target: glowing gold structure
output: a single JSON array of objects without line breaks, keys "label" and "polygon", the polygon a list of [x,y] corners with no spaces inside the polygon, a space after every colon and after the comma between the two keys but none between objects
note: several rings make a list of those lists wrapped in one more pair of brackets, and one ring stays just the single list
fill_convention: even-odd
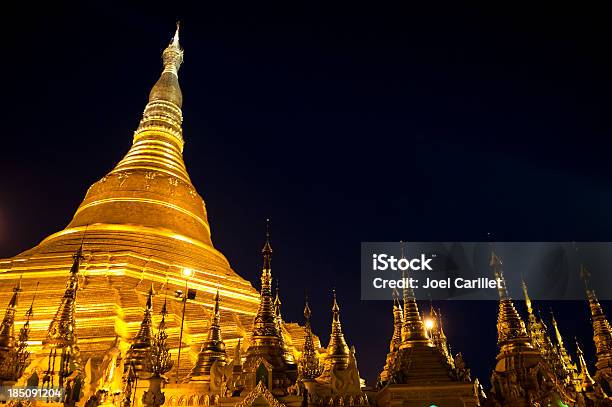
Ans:
[{"label": "glowing gold structure", "polygon": [[[432,307],[425,322],[412,289],[404,287],[401,298],[394,292],[393,331],[385,364],[375,388],[366,388],[359,374],[355,348],[348,345],[342,329],[340,306],[334,289],[332,298],[330,341],[325,349],[312,331],[310,303],[304,304],[305,327],[283,321],[279,289],[272,297],[272,248],[268,229],[262,253],[263,263],[259,292],[232,270],[226,258],[213,247],[205,204],[193,186],[183,161],[182,95],[177,76],[183,60],[178,29],[162,55],[163,71],[153,87],[129,152],[107,175],[91,186],[67,228],[48,237],[37,246],[9,259],[0,260],[0,304],[7,304],[0,326],[0,385],[62,387],[67,397],[51,401],[50,406],[79,407],[201,406],[228,407],[270,406],[275,407],[411,407],[434,405],[450,407],[566,405],[580,407],[610,405],[612,373],[612,329],[593,290],[587,289],[597,359],[595,375],[591,377],[580,346],[574,364],[553,316],[554,343],[542,318],[535,316],[525,281],[523,287],[528,316],[526,325],[506,292],[501,260],[492,251],[490,266],[500,282],[497,328],[499,350],[491,378],[492,388],[487,398],[477,379],[472,379],[461,353],[451,355],[440,310]],[[37,294],[39,300],[34,314],[32,301]]]},{"label": "glowing gold structure", "polygon": [[[50,321],[57,309],[57,302],[64,290],[67,272],[72,266],[72,254],[82,245],[76,322],[83,360],[99,363],[118,335],[120,348],[126,350],[134,337],[143,342],[148,341],[147,325],[139,332],[144,307],[158,315],[162,301],[151,301],[148,291],[152,286],[159,296],[168,296],[168,324],[169,343],[174,353],[178,346],[178,333],[182,311],[181,302],[170,299],[185,283],[181,271],[186,268],[195,270],[188,287],[197,290],[197,297],[187,302],[180,377],[188,375],[208,329],[208,312],[213,311],[216,288],[223,299],[220,311],[227,344],[230,349],[248,332],[259,303],[259,294],[249,283],[233,271],[227,259],[213,246],[205,203],[192,184],[182,157],[184,142],[182,127],[182,95],[177,75],[184,57],[177,30],[169,45],[163,52],[163,71],[152,89],[141,121],[134,134],[132,147],[113,170],[91,186],[69,225],[63,230],[45,238],[39,245],[12,258],[0,260],[0,303],[8,303],[13,283],[23,274],[21,295],[27,302],[33,295],[36,284],[40,280],[39,305],[31,322],[32,352],[39,353]],[[26,309],[18,307],[15,312],[19,324],[23,322]]]},{"label": "glowing gold structure", "polygon": [[460,353],[453,359],[450,354],[443,329],[441,318],[431,310],[428,327],[424,323],[413,290],[407,287],[402,291],[403,311],[399,299],[395,297],[393,307],[393,332],[385,365],[379,376],[377,385],[376,404],[381,407],[414,407],[428,405],[467,407],[480,405],[480,388],[477,380],[472,380]]}]

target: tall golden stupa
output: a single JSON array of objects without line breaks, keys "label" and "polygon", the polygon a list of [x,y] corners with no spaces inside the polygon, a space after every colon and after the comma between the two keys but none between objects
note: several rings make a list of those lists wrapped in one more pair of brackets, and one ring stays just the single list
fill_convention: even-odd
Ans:
[{"label": "tall golden stupa", "polygon": [[[205,310],[213,311],[216,289],[222,298],[221,319],[226,342],[232,349],[250,327],[258,308],[259,293],[232,269],[227,259],[213,245],[204,201],[191,182],[182,154],[185,143],[182,130],[182,95],[177,75],[184,57],[177,30],[170,44],[163,52],[163,71],[151,91],[140,123],[134,134],[131,148],[115,168],[90,187],[84,199],[66,228],[47,237],[35,247],[8,259],[0,260],[0,303],[8,302],[16,281],[22,276],[20,302],[16,313],[18,321],[22,319],[39,282],[35,311],[31,321],[33,349],[38,351],[64,290],[67,273],[73,262],[73,255],[82,244],[76,327],[83,360],[99,360],[117,338],[124,349],[138,331],[151,286],[158,296],[167,296],[168,313],[166,320],[171,348],[177,350],[183,303],[173,298],[176,290],[195,289],[198,295],[187,302],[180,368],[182,377],[193,367],[189,357],[196,355],[207,332],[207,323],[210,319]],[[153,315],[158,315],[163,301],[156,299],[153,303]]]}]

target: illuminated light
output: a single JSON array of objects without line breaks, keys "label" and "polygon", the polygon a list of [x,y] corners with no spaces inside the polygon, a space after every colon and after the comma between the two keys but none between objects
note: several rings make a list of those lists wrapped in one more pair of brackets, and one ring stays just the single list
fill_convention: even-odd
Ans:
[{"label": "illuminated light", "polygon": [[430,318],[426,318],[424,322],[427,330],[430,330],[434,328],[435,324],[434,320]]},{"label": "illuminated light", "polygon": [[182,275],[186,278],[190,278],[194,273],[194,271],[192,269],[188,268],[183,268],[182,271]]}]

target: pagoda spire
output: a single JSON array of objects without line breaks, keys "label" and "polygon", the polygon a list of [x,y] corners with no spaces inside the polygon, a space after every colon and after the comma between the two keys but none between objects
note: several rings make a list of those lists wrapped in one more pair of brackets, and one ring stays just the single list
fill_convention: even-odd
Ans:
[{"label": "pagoda spire", "polygon": [[559,330],[557,321],[551,309],[551,318],[555,335],[558,350],[561,361],[565,370],[569,372],[576,372],[576,366],[573,362],[564,344],[562,335]]},{"label": "pagoda spire", "polygon": [[130,347],[127,353],[126,362],[124,365],[126,371],[130,366],[134,369],[134,373],[139,377],[145,369],[145,362],[146,354],[151,347],[153,338],[152,315],[153,303],[152,303],[154,292],[152,283],[147,295],[147,296],[143,318],[138,332],[134,338]]},{"label": "pagoda spire", "polygon": [[120,162],[103,178],[92,185],[67,229],[91,225],[95,229],[115,229],[121,224],[122,229],[141,234],[143,226],[158,231],[167,230],[172,238],[189,238],[212,248],[208,221],[205,204],[192,184],[183,159],[184,140],[182,127],[183,117],[181,108],[183,99],[178,77],[184,54],[179,41],[179,26],[162,54],[163,66],[158,80],[152,87],[140,122],[133,136],[132,146]]},{"label": "pagoda spire", "polygon": [[16,310],[18,303],[19,293],[22,291],[21,286],[21,276],[13,289],[13,293],[6,309],[4,317],[0,326],[0,352],[8,352],[13,348],[15,339],[14,326]]},{"label": "pagoda spire", "polygon": [[[595,381],[599,383],[606,383],[603,388],[608,389],[612,389],[612,329],[600,304],[594,290],[589,288],[588,281],[585,277],[585,283],[590,310],[593,329],[593,339],[595,344],[597,360],[595,366],[596,366]],[[587,270],[583,267],[581,273],[584,276],[588,276]]]},{"label": "pagoda spire", "polygon": [[74,346],[76,343],[75,314],[76,310],[76,301],[78,286],[78,274],[81,260],[85,260],[82,253],[83,246],[81,245],[73,256],[73,261],[63,297],[56,313],[49,326],[45,340],[43,340],[43,345],[58,348],[64,348]]},{"label": "pagoda spire", "polygon": [[[409,284],[405,283],[402,291],[404,304],[403,315],[402,340],[403,346],[410,346],[410,343],[419,342],[428,342],[426,331],[422,319],[415,296],[413,288]],[[404,248],[404,242],[400,242],[401,246],[401,259],[405,259]],[[409,280],[409,275],[404,272],[403,280],[405,282]]]},{"label": "pagoda spire", "polygon": [[322,368],[315,347],[312,332],[311,323],[310,321],[312,313],[307,298],[306,298],[303,315],[305,323],[304,328],[305,333],[304,338],[304,343],[302,353],[298,363],[300,377],[304,380],[313,380],[322,373]]},{"label": "pagoda spire", "polygon": [[586,391],[591,388],[592,388],[595,383],[589,372],[584,356],[584,354],[577,340],[576,342],[576,348],[579,364],[579,379],[580,377],[582,391]]},{"label": "pagoda spire", "polygon": [[281,346],[283,349],[283,357],[287,364],[291,364],[295,363],[294,357],[291,351],[288,346],[286,339],[283,332],[283,324],[284,322],[282,317],[281,308],[282,303],[279,295],[278,278],[277,280],[276,293],[274,303],[275,321],[280,337],[281,342]]},{"label": "pagoda spire", "polygon": [[182,157],[182,152],[184,144],[182,134],[182,94],[178,80],[178,72],[183,61],[184,52],[179,43],[179,24],[169,44],[162,53],[163,68],[160,77],[150,91],[148,103],[144,111],[143,117],[134,135],[134,142],[132,148],[111,173],[139,169],[155,169],[174,176],[186,182],[190,182]]},{"label": "pagoda spire", "polygon": [[530,319],[535,317],[532,306],[532,303],[528,293],[526,281],[522,278],[521,279],[521,284],[524,296],[525,303],[528,313]]},{"label": "pagoda spire", "polygon": [[531,347],[529,336],[527,334],[525,324],[518,313],[512,301],[508,295],[505,278],[503,277],[502,261],[492,249],[491,253],[490,266],[492,268],[494,275],[498,282],[499,307],[497,328],[498,332],[498,345],[504,345],[511,342],[521,342]]},{"label": "pagoda spire", "polygon": [[211,316],[210,325],[207,338],[198,354],[198,358],[189,376],[189,381],[210,381],[212,366],[216,363],[223,365],[227,362],[226,346],[222,338],[220,320],[220,297],[218,289],[214,299],[214,308]]},{"label": "pagoda spire", "polygon": [[145,362],[146,370],[154,376],[152,377],[160,377],[171,370],[174,363],[167,342],[168,335],[166,332],[166,325],[165,318],[168,313],[167,308],[167,300],[165,297],[161,312],[161,318],[156,335],[153,338],[150,352],[147,352]]},{"label": "pagoda spire", "polygon": [[56,376],[60,387],[64,387],[67,379],[74,371],[80,370],[80,355],[77,343],[76,326],[75,320],[77,292],[79,287],[78,280],[78,274],[81,260],[83,260],[83,245],[82,243],[73,255],[73,262],[70,271],[65,291],[55,315],[51,321],[45,338],[42,342],[44,350],[48,350],[48,358],[47,369],[44,373],[49,376],[51,385],[55,385]]},{"label": "pagoda spire", "polygon": [[269,218],[266,224],[266,240],[262,250],[263,260],[263,265],[261,278],[260,302],[257,314],[254,320],[254,327],[253,336],[257,342],[257,337],[273,337],[275,342],[280,342],[280,333],[277,326],[273,300],[272,295],[272,285],[271,262],[273,250],[270,243]]},{"label": "pagoda spire", "polygon": [[398,350],[401,345],[402,341],[403,312],[399,297],[397,290],[393,289],[393,324],[394,328],[392,338],[390,344],[390,352],[394,352]]},{"label": "pagoda spire", "polygon": [[340,308],[337,301],[336,290],[333,288],[332,319],[332,324],[330,337],[330,341],[327,348],[327,357],[330,363],[330,367],[337,366],[341,369],[345,369],[348,365],[349,362],[350,350],[346,342],[342,329],[340,318]]}]

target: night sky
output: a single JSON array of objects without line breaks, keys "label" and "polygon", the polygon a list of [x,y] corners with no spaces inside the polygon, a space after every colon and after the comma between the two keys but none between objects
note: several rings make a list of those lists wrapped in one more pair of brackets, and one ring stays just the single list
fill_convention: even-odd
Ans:
[{"label": "night sky", "polygon": [[[185,161],[194,184],[206,202],[215,246],[225,254],[235,270],[258,288],[265,219],[272,220],[273,276],[279,279],[285,320],[301,322],[304,290],[308,288],[316,331],[326,346],[330,328],[331,289],[337,287],[347,341],[356,346],[360,371],[371,385],[384,363],[392,328],[390,302],[359,301],[359,253],[361,241],[484,241],[490,232],[497,241],[612,241],[612,165],[610,161],[612,73],[612,27],[605,9],[536,5],[496,8],[437,4],[430,8],[350,3],[320,6],[227,4],[182,7],[170,2],[121,6],[99,1],[89,6],[53,3],[51,7],[34,5],[2,12],[2,140],[0,168],[0,257],[12,256],[66,226],[89,186],[110,170],[127,153],[151,88],[161,72],[161,52],[171,38],[177,18],[182,22],[181,42],[186,54],[179,76],[184,98]],[[441,302],[452,351],[463,351],[467,364],[487,387],[496,352],[496,302]],[[591,364],[594,352],[586,302],[538,304],[545,315],[552,304],[569,348],[574,353],[573,335],[579,336]]]}]

